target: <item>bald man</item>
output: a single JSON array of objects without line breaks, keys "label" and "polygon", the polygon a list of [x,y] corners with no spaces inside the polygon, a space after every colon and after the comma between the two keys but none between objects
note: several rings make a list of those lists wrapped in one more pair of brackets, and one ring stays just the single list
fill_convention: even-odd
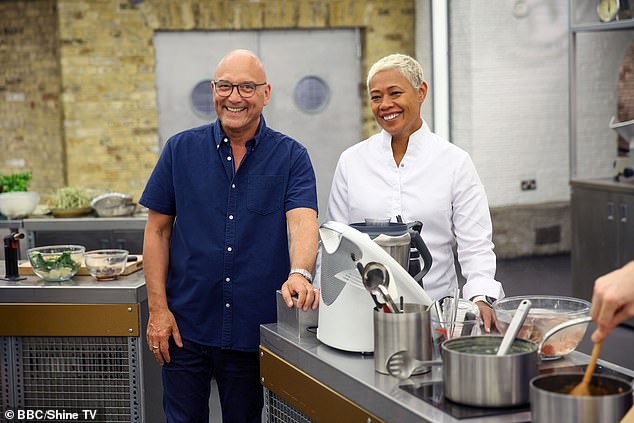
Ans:
[{"label": "bald man", "polygon": [[312,285],[311,273],[315,261],[318,239],[316,183],[313,168],[306,149],[296,141],[267,127],[262,112],[270,100],[271,88],[260,60],[251,51],[237,50],[227,54],[217,65],[212,83],[213,99],[218,118],[215,122],[174,135],[167,142],[139,202],[149,209],[144,241],[144,265],[149,307],[149,318],[146,336],[149,348],[163,368],[164,408],[168,422],[207,422],[211,378],[216,378],[224,422],[260,422],[263,397],[259,376],[259,325],[276,321],[276,290],[281,289],[288,306],[293,307],[292,295],[298,295],[297,306],[305,309],[318,307],[319,293]]}]

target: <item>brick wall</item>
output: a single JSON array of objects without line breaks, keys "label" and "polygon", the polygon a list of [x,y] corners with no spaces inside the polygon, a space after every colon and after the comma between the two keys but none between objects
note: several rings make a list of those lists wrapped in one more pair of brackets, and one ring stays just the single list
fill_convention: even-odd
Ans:
[{"label": "brick wall", "polygon": [[[272,28],[320,28],[363,27],[364,73],[375,60],[394,51],[414,54],[414,3],[410,0],[395,0],[388,3],[371,0],[282,0],[260,1],[248,0],[206,1],[188,1],[148,0],[134,4],[121,0],[94,0],[86,3],[73,0],[58,0],[59,30],[63,93],[64,123],[66,144],[68,184],[116,189],[131,194],[138,198],[157,159],[158,145],[154,58],[152,37],[155,30],[248,30]],[[369,135],[377,130],[368,106],[364,104],[364,134]]]},{"label": "brick wall", "polygon": [[62,111],[60,98],[61,86],[58,53],[57,15],[56,2],[52,0],[30,1],[0,1],[0,173],[5,174],[29,170],[34,174],[30,190],[42,192],[50,191],[65,184],[65,161],[62,128]]}]

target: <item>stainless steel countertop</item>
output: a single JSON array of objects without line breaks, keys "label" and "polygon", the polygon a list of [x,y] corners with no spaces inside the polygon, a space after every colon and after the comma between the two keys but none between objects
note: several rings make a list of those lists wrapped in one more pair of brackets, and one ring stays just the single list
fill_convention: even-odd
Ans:
[{"label": "stainless steel countertop", "polygon": [[[408,384],[418,385],[426,381],[442,380],[441,367],[439,367],[426,374],[413,377],[405,381],[375,372],[373,356],[336,350],[318,341],[315,335],[299,338],[276,324],[260,325],[260,343],[277,355],[378,417],[390,422],[423,422],[456,423],[461,421],[408,393],[398,386]],[[525,411],[503,415],[468,419],[468,423],[489,423],[526,422],[531,420],[530,412]],[[590,357],[582,353],[575,351],[561,359],[545,362],[541,366],[551,368],[585,364]],[[634,377],[633,371],[599,360],[602,365]]]},{"label": "stainless steel countertop", "polygon": [[574,179],[569,182],[572,188],[576,187],[607,191],[630,193],[634,193],[634,181],[629,180],[625,182],[624,178],[621,182],[617,182],[612,178],[597,178],[593,179]]},{"label": "stainless steel countertop", "polygon": [[[121,304],[140,303],[148,299],[143,269],[126,276],[120,276],[117,280],[107,281],[98,281],[91,276],[76,276],[68,282],[46,282],[35,276],[26,276],[26,280],[14,281],[0,280],[0,303],[55,303],[78,304]],[[0,278],[5,276],[5,262],[0,260]]]}]

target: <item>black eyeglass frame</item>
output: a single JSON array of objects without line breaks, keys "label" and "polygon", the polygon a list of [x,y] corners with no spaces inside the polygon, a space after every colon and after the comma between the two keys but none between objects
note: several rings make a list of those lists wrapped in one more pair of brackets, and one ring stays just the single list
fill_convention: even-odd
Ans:
[{"label": "black eyeglass frame", "polygon": [[[266,81],[262,83],[248,82],[243,82],[236,84],[231,83],[228,81],[223,80],[217,81],[213,81],[214,86],[214,90],[219,96],[224,97],[230,97],[233,92],[234,88],[237,88],[238,94],[243,98],[249,98],[253,96],[259,86],[267,85],[269,83]],[[224,95],[219,92],[216,87],[218,83],[222,83],[227,85],[227,86],[231,85],[231,90],[228,94]],[[240,86],[246,86],[244,85],[252,86],[254,91],[250,94],[245,96],[241,91]]]}]

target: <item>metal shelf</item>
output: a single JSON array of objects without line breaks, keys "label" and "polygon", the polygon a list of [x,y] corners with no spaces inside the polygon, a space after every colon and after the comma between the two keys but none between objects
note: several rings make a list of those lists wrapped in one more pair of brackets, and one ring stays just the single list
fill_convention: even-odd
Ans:
[{"label": "metal shelf", "polygon": [[628,20],[600,23],[577,24],[570,26],[570,31],[574,33],[585,32],[593,32],[614,31],[623,30],[634,29],[634,19],[628,19]]},{"label": "metal shelf", "polygon": [[[568,6],[569,12],[569,27],[568,31],[569,45],[568,65],[569,69],[569,118],[568,122],[569,128],[569,173],[570,181],[581,176],[577,174],[577,155],[578,151],[577,138],[577,113],[576,109],[577,99],[577,72],[576,68],[577,56],[577,35],[581,33],[601,33],[630,30],[634,30],[634,19],[630,19],[610,22],[574,23],[572,18],[576,15],[575,10],[575,6],[580,0],[569,0]],[[592,0],[582,0],[584,3]]]}]

